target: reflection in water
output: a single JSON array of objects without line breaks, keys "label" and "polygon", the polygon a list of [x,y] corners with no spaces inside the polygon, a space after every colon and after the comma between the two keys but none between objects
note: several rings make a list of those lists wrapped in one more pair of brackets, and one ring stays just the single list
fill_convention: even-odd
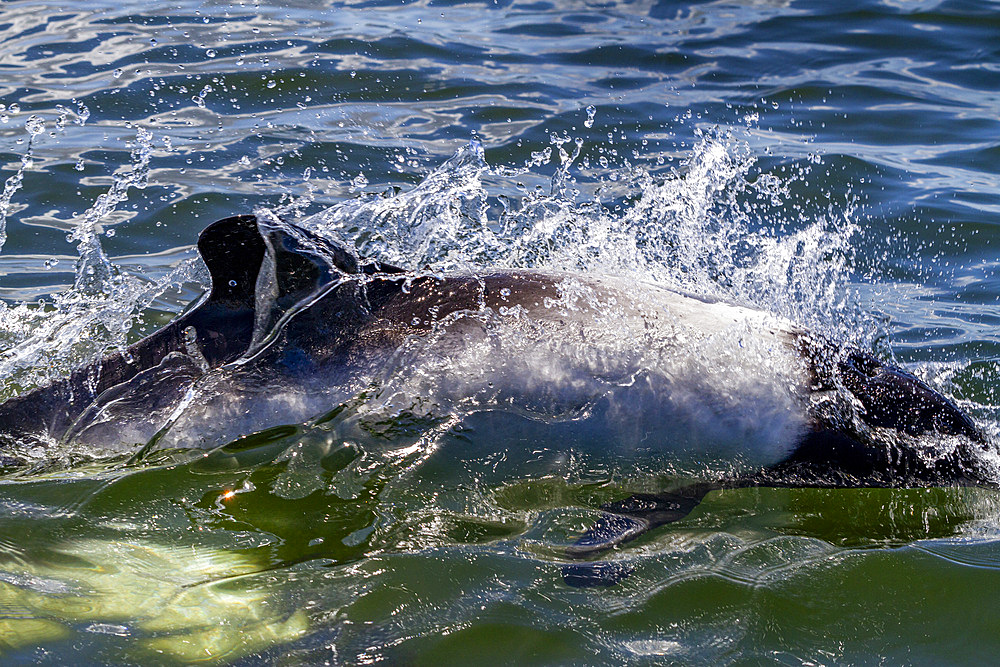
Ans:
[{"label": "reflection in water", "polygon": [[291,641],[309,632],[309,621],[304,611],[290,609],[272,594],[256,574],[263,566],[256,559],[236,553],[196,546],[164,545],[146,541],[109,541],[82,539],[58,545],[33,562],[5,563],[0,588],[0,603],[6,612],[0,623],[0,646],[4,653],[73,639],[80,633],[106,634],[125,638],[133,659],[146,660],[153,654],[179,661],[233,660],[278,643]]}]

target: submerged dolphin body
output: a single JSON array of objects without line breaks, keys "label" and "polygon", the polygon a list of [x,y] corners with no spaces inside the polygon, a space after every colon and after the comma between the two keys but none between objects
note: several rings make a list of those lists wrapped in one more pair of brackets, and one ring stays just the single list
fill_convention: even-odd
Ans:
[{"label": "submerged dolphin body", "polygon": [[[603,507],[605,515],[566,552],[575,558],[591,556],[688,514],[711,489],[742,486],[893,487],[996,484],[994,444],[953,403],[910,374],[884,364],[866,352],[817,339],[772,316],[745,308],[704,301],[660,288],[603,278],[511,270],[452,277],[417,275],[374,262],[362,263],[343,249],[297,226],[247,215],[220,220],[202,231],[197,247],[211,274],[211,292],[165,328],[100,362],[0,405],[0,446],[30,442],[211,447],[268,426],[300,422],[327,411],[379,375],[389,361],[419,368],[409,388],[475,411],[483,406],[527,418],[595,426],[571,433],[625,450],[663,447],[691,461],[727,462],[728,474],[663,494],[641,494]],[[622,576],[601,564],[568,565],[563,572],[569,584],[609,584]]]}]

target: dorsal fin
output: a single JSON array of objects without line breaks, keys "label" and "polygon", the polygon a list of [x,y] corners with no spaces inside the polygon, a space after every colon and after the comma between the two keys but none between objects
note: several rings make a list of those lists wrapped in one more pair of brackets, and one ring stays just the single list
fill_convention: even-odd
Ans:
[{"label": "dorsal fin", "polygon": [[307,230],[268,214],[258,220],[258,230],[264,240],[265,252],[257,278],[255,294],[256,299],[254,333],[251,349],[257,349],[271,340],[281,326],[282,322],[310,303],[313,297],[332,285],[341,282],[345,276],[359,272],[357,259],[340,246]]},{"label": "dorsal fin", "polygon": [[260,233],[266,237],[267,254],[274,262],[264,269],[271,272],[270,278],[274,281],[272,293],[281,306],[288,307],[305,298],[317,290],[347,274],[355,274],[360,271],[356,258],[340,246],[300,227],[276,219],[260,223]]},{"label": "dorsal fin", "polygon": [[210,301],[227,305],[234,308],[255,308],[255,292],[258,274],[266,252],[266,245],[258,229],[256,215],[239,215],[216,221],[201,232],[198,242],[198,249],[213,279]]}]

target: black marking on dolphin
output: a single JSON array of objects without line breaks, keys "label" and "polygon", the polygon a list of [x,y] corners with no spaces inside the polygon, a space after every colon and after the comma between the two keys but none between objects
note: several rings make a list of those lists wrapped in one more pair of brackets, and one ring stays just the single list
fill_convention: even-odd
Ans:
[{"label": "black marking on dolphin", "polygon": [[[0,447],[18,442],[98,441],[116,429],[118,416],[141,413],[144,421],[135,442],[148,442],[170,424],[185,393],[211,371],[235,363],[293,375],[307,367],[314,370],[354,368],[391,354],[407,340],[424,336],[434,329],[434,320],[465,311],[531,305],[555,294],[558,279],[545,273],[500,271],[477,275],[441,277],[411,274],[389,265],[361,261],[334,243],[288,223],[245,215],[222,219],[202,231],[197,247],[211,275],[211,291],[166,327],[129,347],[50,385],[26,393],[0,405]],[[964,485],[997,486],[982,454],[996,450],[976,424],[951,401],[915,377],[856,348],[839,346],[802,332],[792,332],[783,343],[802,357],[808,369],[807,393],[837,392],[848,397],[854,415],[810,409],[807,427],[782,459],[746,475],[695,484],[662,494],[639,494],[603,506],[604,515],[565,552],[568,558],[587,559],[688,515],[711,490],[752,486],[825,487],[914,487]],[[562,573],[568,584],[582,586],[613,584],[628,573],[627,567],[606,563],[583,562],[566,565]],[[896,434],[893,446],[873,440],[872,430]],[[941,437],[950,439],[947,451],[926,452]]]}]

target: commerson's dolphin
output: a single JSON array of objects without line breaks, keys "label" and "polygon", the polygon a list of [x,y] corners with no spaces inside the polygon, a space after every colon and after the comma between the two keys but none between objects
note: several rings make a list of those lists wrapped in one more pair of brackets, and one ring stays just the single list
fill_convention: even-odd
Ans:
[{"label": "commerson's dolphin", "polygon": [[[211,292],[167,326],[128,348],[50,385],[29,391],[0,405],[0,451],[11,465],[23,444],[90,443],[103,446],[214,446],[266,427],[302,422],[326,411],[377,377],[389,362],[419,367],[411,389],[472,412],[484,409],[515,412],[520,419],[593,425],[573,432],[619,451],[659,449],[723,473],[666,493],[640,494],[604,506],[602,518],[565,551],[568,557],[583,560],[688,514],[712,489],[752,486],[853,487],[996,486],[996,446],[954,403],[906,371],[884,364],[867,352],[810,335],[782,319],[747,308],[702,300],[655,286],[609,278],[536,271],[488,270],[453,276],[418,274],[357,257],[323,237],[281,220],[245,215],[217,221],[202,232],[197,247],[211,275]],[[562,572],[568,584],[611,584],[623,574],[606,563],[568,564]]]}]

